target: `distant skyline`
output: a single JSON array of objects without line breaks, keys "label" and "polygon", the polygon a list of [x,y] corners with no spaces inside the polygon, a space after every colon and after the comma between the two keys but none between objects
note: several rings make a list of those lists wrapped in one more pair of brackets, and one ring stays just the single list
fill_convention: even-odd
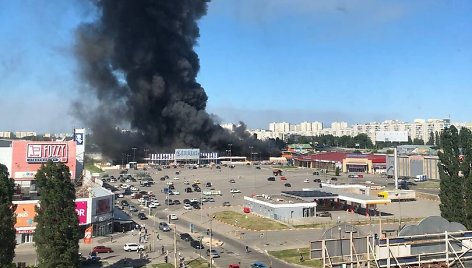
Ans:
[{"label": "distant skyline", "polygon": [[[451,118],[452,122],[471,122],[472,107],[469,103],[472,96],[472,21],[470,17],[472,1],[386,1],[362,0],[341,1],[283,0],[227,0],[210,2],[207,16],[200,21],[200,38],[196,50],[199,55],[201,67],[198,79],[208,94],[208,112],[215,114],[224,123],[243,121],[251,128],[267,128],[270,122],[345,121],[351,124],[394,119],[411,122],[416,118]],[[81,84],[76,74],[76,60],[72,52],[74,31],[79,23],[94,19],[94,10],[82,1],[21,1],[8,0],[0,2],[0,50],[0,83],[1,97],[0,131],[64,132],[81,126],[80,122],[71,116],[71,102],[82,94],[78,90]]]}]

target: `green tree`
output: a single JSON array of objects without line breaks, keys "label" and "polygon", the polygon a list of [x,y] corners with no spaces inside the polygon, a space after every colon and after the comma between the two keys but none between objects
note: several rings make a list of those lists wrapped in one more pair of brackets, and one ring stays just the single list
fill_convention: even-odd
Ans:
[{"label": "green tree", "polygon": [[471,170],[472,162],[472,135],[470,130],[463,128],[459,131],[453,126],[443,131],[440,136],[441,149],[438,153],[440,161],[438,165],[440,178],[440,191],[439,195],[441,202],[440,207],[441,215],[450,221],[455,221],[464,224],[468,229],[472,227],[472,174]]},{"label": "green tree", "polygon": [[428,142],[427,140],[426,145],[435,145],[435,137],[433,132],[432,131],[429,135]]},{"label": "green tree", "polygon": [[340,169],[341,168],[337,167],[335,169],[335,176],[340,176]]},{"label": "green tree", "polygon": [[14,213],[16,206],[12,203],[13,199],[14,189],[14,183],[13,179],[9,178],[8,170],[6,166],[0,163],[0,236],[1,240],[0,247],[0,267],[8,267],[12,265],[13,259],[15,255],[16,239],[16,232],[14,226],[16,222],[16,217]]},{"label": "green tree", "polygon": [[414,138],[413,143],[413,145],[424,145],[424,141],[423,140],[418,138]]},{"label": "green tree", "polygon": [[39,262],[39,267],[79,267],[79,249],[78,218],[75,211],[75,189],[73,183],[71,182],[69,168],[63,164],[57,164],[48,162],[40,168],[35,176],[39,188],[40,196],[39,205],[35,219],[37,225],[34,238]]}]

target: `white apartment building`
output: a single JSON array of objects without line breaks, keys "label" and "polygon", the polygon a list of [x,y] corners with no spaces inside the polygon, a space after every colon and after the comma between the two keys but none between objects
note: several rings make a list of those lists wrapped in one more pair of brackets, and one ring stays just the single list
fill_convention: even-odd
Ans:
[{"label": "white apartment building", "polygon": [[13,133],[10,131],[0,131],[0,138],[11,139],[13,137]]},{"label": "white apartment building", "polygon": [[375,141],[375,135],[376,131],[407,131],[409,136],[412,140],[417,139],[421,139],[425,142],[429,140],[431,133],[440,132],[445,128],[451,125],[449,119],[415,119],[413,123],[409,123],[396,120],[387,120],[383,122],[379,123],[375,122],[363,124],[356,124],[352,126],[352,135],[355,136],[359,134],[364,133],[370,137],[372,141]]},{"label": "white apartment building", "polygon": [[[285,122],[278,123],[276,122],[269,123],[269,130],[252,130],[249,132],[257,134],[258,139],[263,139],[276,138],[283,139],[290,135],[317,136],[322,135],[345,136],[355,136],[362,133],[368,135],[374,143],[376,131],[407,131],[412,140],[416,139],[421,139],[426,142],[428,141],[431,133],[440,132],[445,128],[451,126],[450,119],[416,119],[412,122],[405,122],[397,120],[388,120],[381,122],[373,122],[362,124],[355,124],[349,127],[347,122],[332,122],[330,128],[323,128],[323,124],[317,121],[313,122],[302,122],[299,124],[292,124]],[[472,128],[472,124],[466,123],[461,123],[456,126],[462,126]]]},{"label": "white apartment building", "polygon": [[289,133],[290,131],[290,124],[286,122],[278,123],[274,122],[269,124],[269,130],[273,132]]},{"label": "white apartment building", "polygon": [[34,136],[37,136],[37,133],[36,132],[26,131],[19,131],[15,132],[15,137],[20,139],[22,138]]}]

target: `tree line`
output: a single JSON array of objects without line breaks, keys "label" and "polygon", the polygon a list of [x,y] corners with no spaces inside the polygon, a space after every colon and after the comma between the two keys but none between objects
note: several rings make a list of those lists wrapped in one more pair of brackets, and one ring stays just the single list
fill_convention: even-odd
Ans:
[{"label": "tree line", "polygon": [[[40,195],[39,202],[40,206],[36,207],[36,215],[34,221],[37,223],[34,236],[35,245],[38,261],[38,267],[79,267],[79,235],[78,231],[79,225],[78,217],[75,211],[75,188],[71,181],[69,168],[66,165],[49,162],[42,165],[35,176]],[[9,172],[5,165],[0,164],[0,235],[1,239],[0,248],[0,267],[17,267],[12,263],[15,256],[16,238],[16,232],[15,228],[16,218],[15,212],[17,207],[13,202],[15,184],[13,179],[9,177]]]}]

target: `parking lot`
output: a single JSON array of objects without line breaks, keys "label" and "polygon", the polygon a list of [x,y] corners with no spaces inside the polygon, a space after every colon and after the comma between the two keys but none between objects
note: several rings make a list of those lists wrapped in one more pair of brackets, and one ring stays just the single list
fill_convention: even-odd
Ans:
[{"label": "parking lot", "polygon": [[[179,215],[188,214],[200,214],[201,218],[211,212],[213,208],[227,206],[242,206],[246,203],[242,200],[244,195],[265,194],[272,195],[279,194],[284,190],[300,190],[304,188],[313,188],[320,184],[314,180],[319,180],[323,182],[329,181],[335,176],[328,174],[313,175],[313,169],[292,168],[284,169],[282,175],[287,180],[281,180],[281,176],[273,176],[274,166],[257,166],[237,165],[233,168],[223,166],[219,169],[207,167],[201,167],[196,169],[183,167],[158,170],[154,168],[143,171],[130,170],[129,174],[135,178],[137,182],[125,182],[141,191],[152,192],[160,205],[152,209],[141,206],[138,210],[149,215],[158,211]],[[438,203],[424,200],[403,203],[403,208],[396,203],[379,207],[379,210],[397,215],[402,213],[402,217],[419,217],[439,214]],[[384,178],[379,175],[365,174],[363,178],[348,178],[347,173],[336,177],[336,181],[330,182],[339,184],[348,183],[362,183],[369,182],[386,187],[386,189],[393,189],[393,180]],[[205,202],[201,204],[202,210],[191,207],[184,208],[184,199],[198,201],[205,197],[204,193],[211,192],[215,194],[211,196],[213,202]],[[149,175],[155,182],[149,187],[141,187],[137,175],[144,172]],[[116,178],[120,175],[118,169],[107,173]],[[168,195],[164,188],[168,188],[171,182],[175,189],[170,191]],[[191,185],[197,183],[201,191],[196,193]],[[179,205],[173,205],[165,199],[178,200]],[[118,188],[122,182],[109,183]],[[268,177],[275,177],[275,181],[269,181]],[[190,188],[193,192],[186,192],[185,188]],[[161,177],[169,177],[162,182]],[[411,188],[420,187],[421,183]],[[411,210],[418,207],[419,211]],[[171,192],[179,194],[173,196]],[[284,186],[289,183],[291,187]],[[130,199],[128,194],[125,198]],[[376,191],[371,192],[375,195]],[[138,214],[137,210],[134,215]]]}]

